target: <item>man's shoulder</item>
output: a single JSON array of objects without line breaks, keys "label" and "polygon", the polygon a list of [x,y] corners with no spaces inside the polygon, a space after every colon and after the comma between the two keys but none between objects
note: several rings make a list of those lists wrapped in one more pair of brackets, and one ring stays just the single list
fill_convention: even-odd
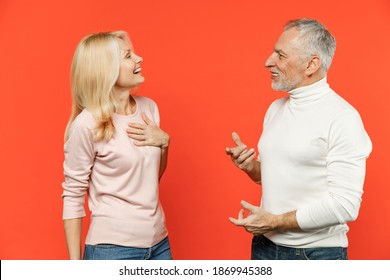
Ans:
[{"label": "man's shoulder", "polygon": [[332,111],[332,115],[335,117],[339,117],[347,115],[359,115],[358,111],[347,101],[342,97],[335,92],[333,91],[329,98],[329,100],[328,104]]},{"label": "man's shoulder", "polygon": [[275,100],[271,103],[270,108],[273,107],[280,107],[284,105],[288,100],[288,97],[283,97],[279,98]]},{"label": "man's shoulder", "polygon": [[268,108],[266,113],[265,116],[265,122],[271,118],[284,106],[288,99],[287,97],[281,97],[283,98],[279,98],[273,101]]}]

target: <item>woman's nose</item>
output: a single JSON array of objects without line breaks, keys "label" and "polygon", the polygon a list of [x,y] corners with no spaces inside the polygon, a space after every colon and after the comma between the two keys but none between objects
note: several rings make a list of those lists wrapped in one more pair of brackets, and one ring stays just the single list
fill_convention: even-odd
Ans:
[{"label": "woman's nose", "polygon": [[139,64],[143,62],[143,58],[141,56],[134,54],[134,59],[137,64]]}]

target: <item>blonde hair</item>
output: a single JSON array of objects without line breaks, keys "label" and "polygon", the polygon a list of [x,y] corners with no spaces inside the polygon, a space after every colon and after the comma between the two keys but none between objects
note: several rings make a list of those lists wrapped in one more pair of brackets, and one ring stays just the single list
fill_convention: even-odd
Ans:
[{"label": "blonde hair", "polygon": [[96,127],[94,133],[94,141],[108,141],[113,137],[115,130],[112,119],[112,116],[118,104],[112,90],[118,78],[121,61],[121,53],[118,38],[130,43],[126,32],[122,31],[106,32],[91,34],[82,39],[77,47],[72,62],[71,73],[72,106],[71,115],[65,131],[65,142],[68,139],[70,126],[83,109],[88,109],[92,114],[96,121]]}]

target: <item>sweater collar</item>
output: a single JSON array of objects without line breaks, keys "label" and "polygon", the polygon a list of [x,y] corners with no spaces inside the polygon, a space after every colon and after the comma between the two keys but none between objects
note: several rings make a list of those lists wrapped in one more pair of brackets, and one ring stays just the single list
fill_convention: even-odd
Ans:
[{"label": "sweater collar", "polygon": [[290,97],[290,102],[294,105],[302,105],[310,103],[315,101],[323,97],[329,93],[330,91],[330,87],[328,83],[327,82],[327,78],[325,75],[325,77],[318,81],[312,84],[294,89],[288,92],[288,93]]}]

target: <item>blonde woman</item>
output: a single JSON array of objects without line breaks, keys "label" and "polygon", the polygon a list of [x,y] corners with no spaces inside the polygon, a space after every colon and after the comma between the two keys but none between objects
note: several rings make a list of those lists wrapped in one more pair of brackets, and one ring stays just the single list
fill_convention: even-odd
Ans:
[{"label": "blonde woman", "polygon": [[130,40],[124,31],[90,34],[80,42],[74,54],[71,70],[72,96],[72,113],[65,132],[65,151],[63,194],[63,216],[66,239],[70,259],[82,259],[81,235],[82,219],[85,215],[84,202],[87,194],[89,208],[91,212],[91,220],[85,243],[84,259],[172,259],[163,210],[159,201],[158,192],[159,180],[166,168],[170,136],[159,128],[159,114],[157,106],[151,99],[130,94],[135,89],[144,82],[141,69],[142,58],[134,53]]}]

